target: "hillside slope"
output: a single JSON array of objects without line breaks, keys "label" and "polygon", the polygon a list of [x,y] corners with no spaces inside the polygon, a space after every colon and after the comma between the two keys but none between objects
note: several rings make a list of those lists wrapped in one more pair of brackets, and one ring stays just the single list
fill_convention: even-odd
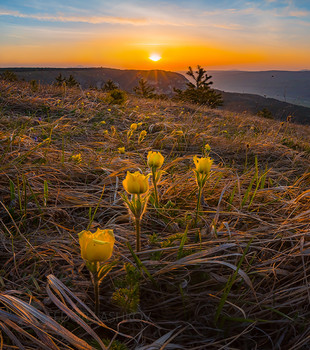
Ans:
[{"label": "hillside slope", "polygon": [[291,116],[293,121],[297,123],[304,124],[310,124],[310,108],[298,105],[291,104],[286,102],[280,101],[276,99],[259,96],[260,95],[241,93],[233,93],[216,90],[221,93],[223,98],[224,103],[222,109],[233,111],[239,113],[247,112],[252,114],[256,114],[262,110],[266,109],[271,112],[275,119],[285,121],[289,115]]},{"label": "hillside slope", "polygon": [[[239,114],[167,101],[138,99],[131,95],[124,105],[107,104],[106,94],[94,90],[66,89],[44,86],[33,92],[29,83],[11,83],[0,81],[0,210],[1,254],[0,297],[1,343],[3,348],[48,349],[120,349],[228,349],[253,350],[257,349],[306,350],[310,347],[309,306],[310,252],[310,127],[260,118],[249,114]],[[158,185],[159,205],[154,206],[154,188],[149,180],[150,190],[140,196],[149,198],[141,224],[142,251],[135,254],[136,235],[132,217],[121,196],[126,194],[122,184],[128,172],[141,172],[147,176],[150,172],[147,162],[148,151],[160,151],[164,158]],[[90,229],[93,233],[97,228],[113,230],[116,238],[113,255],[107,263],[113,263],[113,268],[102,281],[99,291],[101,307],[97,318],[93,312],[95,299],[90,275],[81,256],[78,233]],[[206,150],[205,144],[210,144],[213,164],[201,197],[201,206],[197,208],[198,190],[195,172],[194,156],[202,157]]]},{"label": "hillside slope", "polygon": [[[56,77],[60,74],[67,78],[72,74],[85,90],[91,86],[101,89],[106,81],[110,79],[119,85],[120,88],[132,94],[134,87],[138,85],[138,81],[143,77],[151,85],[155,87],[157,93],[161,93],[173,96],[173,88],[186,89],[188,80],[183,75],[178,73],[158,70],[125,70],[105,68],[9,68],[9,70],[14,72],[19,78],[28,81],[35,80],[44,84],[53,84]],[[253,94],[237,93],[228,93],[223,91],[219,91],[223,94],[224,104],[223,108],[229,110],[240,113],[245,111],[254,114],[265,108],[271,111],[275,119],[284,120],[290,115],[294,116],[294,122],[305,124],[310,124],[310,108],[291,104]],[[222,76],[215,75],[214,80],[214,87],[221,86]],[[243,90],[246,90],[248,83],[240,80],[239,84],[244,83]],[[0,69],[0,74],[6,70],[5,68]]]},{"label": "hillside slope", "polygon": [[62,76],[69,78],[70,73],[81,84],[82,88],[88,88],[91,86],[99,88],[103,87],[105,82],[110,79],[119,85],[120,88],[131,93],[134,87],[138,85],[138,81],[142,78],[146,79],[150,85],[155,86],[157,93],[172,94],[174,86],[175,87],[183,90],[186,86],[187,79],[181,74],[173,72],[158,70],[126,70],[106,68],[1,68],[0,73],[6,70],[12,71],[17,75],[19,79],[24,79],[27,81],[33,80],[33,79],[45,84],[51,84],[55,82],[55,79],[61,72]]}]

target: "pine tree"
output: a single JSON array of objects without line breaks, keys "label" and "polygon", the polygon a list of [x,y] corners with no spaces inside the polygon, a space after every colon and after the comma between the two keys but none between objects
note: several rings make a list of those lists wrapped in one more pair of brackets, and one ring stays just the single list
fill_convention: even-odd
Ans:
[{"label": "pine tree", "polygon": [[155,88],[149,85],[148,85],[147,81],[142,78],[142,79],[139,80],[138,85],[139,86],[134,87],[133,90],[134,91],[136,95],[146,98],[152,98],[156,95],[154,94]]},{"label": "pine tree", "polygon": [[79,84],[71,74],[70,75],[68,79],[65,79],[66,84],[69,88],[70,87],[78,86]]},{"label": "pine tree", "polygon": [[59,75],[54,79],[56,80],[55,85],[58,86],[62,86],[65,81],[66,81],[65,77],[62,77],[62,75],[60,72]]},{"label": "pine tree", "polygon": [[206,71],[202,67],[198,65],[195,73],[190,65],[189,69],[187,73],[194,81],[194,83],[191,82],[187,83],[187,89],[183,91],[179,89],[173,89],[176,93],[176,98],[180,100],[189,102],[201,105],[205,105],[211,108],[215,108],[223,104],[222,95],[209,87],[214,83],[210,80],[213,76],[208,76]]},{"label": "pine tree", "polygon": [[213,76],[208,76],[206,71],[199,65],[197,65],[197,69],[194,74],[191,66],[189,66],[189,69],[187,73],[186,74],[193,78],[195,82],[195,84],[191,83],[192,82],[187,83],[187,86],[190,88],[197,88],[195,89],[202,88],[200,87],[206,88],[213,84],[213,82],[212,81],[208,82],[212,77]]}]

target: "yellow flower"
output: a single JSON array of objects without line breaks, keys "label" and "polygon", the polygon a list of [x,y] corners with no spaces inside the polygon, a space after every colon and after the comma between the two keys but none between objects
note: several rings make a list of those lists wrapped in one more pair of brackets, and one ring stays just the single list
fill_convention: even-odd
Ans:
[{"label": "yellow flower", "polygon": [[118,151],[120,154],[124,154],[125,152],[125,147],[120,147],[119,146]]},{"label": "yellow flower", "polygon": [[137,125],[138,127],[142,125],[143,123],[144,122],[139,122]]},{"label": "yellow flower", "polygon": [[130,127],[131,130],[134,131],[137,129],[138,125],[136,123],[132,123]]},{"label": "yellow flower", "polygon": [[141,143],[144,139],[147,134],[147,131],[146,130],[142,130],[140,134],[138,139],[138,143]]},{"label": "yellow flower", "polygon": [[98,230],[94,233],[84,230],[79,233],[79,241],[81,249],[81,255],[83,259],[89,262],[100,262],[108,260],[112,255],[115,238],[112,230],[106,229],[105,230],[97,229]]},{"label": "yellow flower", "polygon": [[78,164],[81,163],[82,159],[82,157],[80,153],[76,155],[72,155],[71,158],[74,162]]},{"label": "yellow flower", "polygon": [[160,168],[162,165],[164,161],[164,158],[160,152],[156,152],[150,151],[149,150],[147,158],[148,166],[151,168]]},{"label": "yellow flower", "polygon": [[142,194],[147,192],[149,188],[148,177],[150,176],[146,176],[137,171],[137,172],[133,173],[127,172],[127,176],[123,182],[124,189],[130,194]]},{"label": "yellow flower", "polygon": [[196,171],[199,173],[208,174],[211,170],[211,168],[213,161],[210,157],[205,157],[199,158],[195,155],[193,159],[196,167]]}]

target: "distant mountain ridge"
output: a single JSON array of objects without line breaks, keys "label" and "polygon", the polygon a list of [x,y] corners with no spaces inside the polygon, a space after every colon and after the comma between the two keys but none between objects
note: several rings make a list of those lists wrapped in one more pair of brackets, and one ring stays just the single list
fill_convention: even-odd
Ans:
[{"label": "distant mountain ridge", "polygon": [[133,92],[133,87],[137,86],[140,79],[143,78],[148,81],[149,84],[155,87],[157,93],[161,93],[169,95],[173,94],[173,88],[185,89],[188,81],[182,74],[174,72],[159,70],[126,70],[107,68],[0,68],[0,73],[6,70],[12,71],[17,75],[19,79],[25,79],[26,81],[35,80],[42,83],[48,84],[52,84],[60,73],[65,77],[69,77],[70,74],[81,84],[82,88],[87,88],[91,87],[101,88],[107,80],[111,79],[118,84],[120,88],[128,92]]}]

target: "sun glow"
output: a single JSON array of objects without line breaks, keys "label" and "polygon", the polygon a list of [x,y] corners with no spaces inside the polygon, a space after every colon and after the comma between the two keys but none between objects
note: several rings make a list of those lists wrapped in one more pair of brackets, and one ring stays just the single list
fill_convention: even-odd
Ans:
[{"label": "sun glow", "polygon": [[158,54],[151,54],[149,57],[150,60],[155,61],[155,62],[160,60],[161,58],[162,57]]}]

